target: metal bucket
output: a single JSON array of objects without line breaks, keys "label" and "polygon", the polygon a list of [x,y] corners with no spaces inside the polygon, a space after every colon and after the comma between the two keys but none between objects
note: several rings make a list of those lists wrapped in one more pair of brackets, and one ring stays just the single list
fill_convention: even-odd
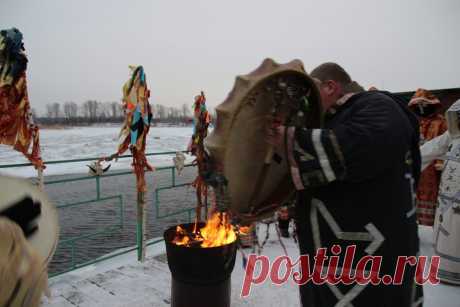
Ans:
[{"label": "metal bucket", "polygon": [[[166,230],[164,234],[169,269],[172,275],[171,296],[171,307],[230,307],[231,285],[231,274],[233,270],[235,262],[237,247],[236,242],[216,247],[205,248],[197,247],[189,247],[172,243],[176,232],[176,225]],[[179,225],[191,233],[194,223]]]}]

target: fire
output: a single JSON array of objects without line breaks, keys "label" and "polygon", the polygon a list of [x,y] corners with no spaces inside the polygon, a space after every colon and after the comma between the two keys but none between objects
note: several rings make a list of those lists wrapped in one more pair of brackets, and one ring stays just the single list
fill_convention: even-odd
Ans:
[{"label": "fire", "polygon": [[203,243],[200,245],[203,247],[212,247],[224,245],[231,243],[236,240],[236,235],[231,224],[229,223],[227,213],[214,213],[203,228],[200,229],[201,234],[204,239]]},{"label": "fire", "polygon": [[198,232],[188,232],[180,226],[176,226],[176,236],[172,242],[177,245],[185,245],[187,246],[196,245],[203,248],[220,246],[232,243],[236,240],[236,235],[231,224],[229,222],[227,214],[215,212],[208,220],[205,226],[201,228]]},{"label": "fire", "polygon": [[183,229],[180,225],[176,226],[176,235],[173,241],[172,242],[177,245],[188,245],[191,240],[190,239],[185,229]]}]

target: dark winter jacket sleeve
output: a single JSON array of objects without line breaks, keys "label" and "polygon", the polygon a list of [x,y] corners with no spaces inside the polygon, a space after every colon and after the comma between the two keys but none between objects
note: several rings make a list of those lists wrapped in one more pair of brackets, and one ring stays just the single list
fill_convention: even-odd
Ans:
[{"label": "dark winter jacket sleeve", "polygon": [[290,142],[293,155],[291,169],[296,187],[315,186],[322,185],[337,180],[343,180],[353,182],[368,180],[384,172],[406,155],[411,143],[411,137],[413,129],[408,120],[407,116],[398,104],[386,95],[379,93],[371,95],[363,95],[351,102],[346,111],[346,115],[337,114],[338,118],[333,120],[327,129],[296,129]]}]

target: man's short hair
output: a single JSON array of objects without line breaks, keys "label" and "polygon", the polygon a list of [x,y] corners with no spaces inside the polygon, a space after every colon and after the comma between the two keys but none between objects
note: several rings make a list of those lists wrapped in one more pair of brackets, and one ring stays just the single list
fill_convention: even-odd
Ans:
[{"label": "man's short hair", "polygon": [[339,65],[331,62],[327,62],[320,65],[313,70],[310,74],[311,77],[319,80],[322,82],[329,80],[335,81],[341,84],[344,90],[344,93],[353,92],[361,92],[365,90],[357,82],[353,81],[348,73]]},{"label": "man's short hair", "polygon": [[342,85],[346,85],[352,82],[352,80],[348,73],[339,65],[331,62],[327,62],[320,65],[313,70],[310,75],[314,78],[318,79],[323,82],[328,80],[332,80],[341,83]]}]

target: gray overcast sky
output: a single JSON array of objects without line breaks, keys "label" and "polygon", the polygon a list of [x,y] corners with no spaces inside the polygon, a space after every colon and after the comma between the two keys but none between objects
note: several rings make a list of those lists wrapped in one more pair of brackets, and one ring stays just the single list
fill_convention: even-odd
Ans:
[{"label": "gray overcast sky", "polygon": [[0,28],[18,27],[23,33],[29,60],[28,74],[30,99],[33,106],[43,113],[46,103],[70,101],[80,103],[87,99],[114,101],[121,98],[121,87],[128,77],[128,64],[144,64],[152,93],[151,102],[178,106],[184,103],[192,103],[193,97],[202,89],[206,91],[209,105],[215,106],[223,100],[231,88],[236,75],[246,73],[258,66],[265,57],[271,57],[280,63],[296,58],[302,59],[308,71],[324,61],[335,61],[345,67],[355,80],[366,86],[374,85],[394,91],[409,90],[419,87],[432,88],[460,87],[460,0],[378,0],[281,1],[217,0],[170,1],[156,0],[74,0],[0,0]]}]

